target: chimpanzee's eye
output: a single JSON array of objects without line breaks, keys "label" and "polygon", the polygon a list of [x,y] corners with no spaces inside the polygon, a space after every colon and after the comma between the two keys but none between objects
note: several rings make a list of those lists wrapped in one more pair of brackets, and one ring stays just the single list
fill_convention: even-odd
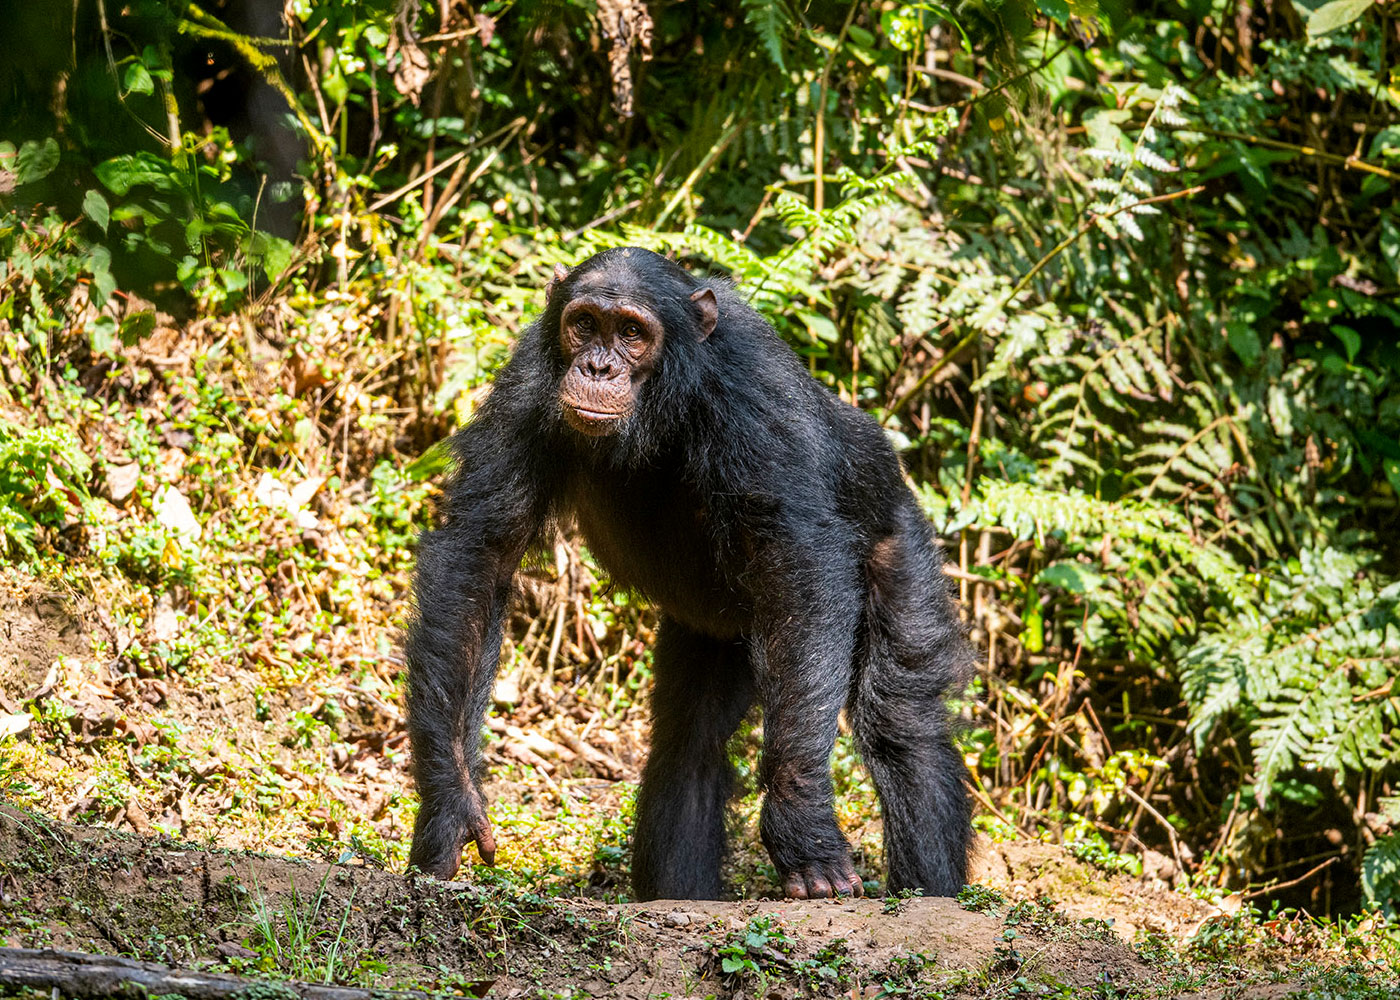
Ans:
[{"label": "chimpanzee's eye", "polygon": [[575,320],[575,324],[579,331],[586,334],[594,332],[595,326],[595,322],[591,314],[583,313]]},{"label": "chimpanzee's eye", "polygon": [[625,339],[632,340],[641,336],[641,328],[636,324],[627,324],[622,331],[622,335]]}]

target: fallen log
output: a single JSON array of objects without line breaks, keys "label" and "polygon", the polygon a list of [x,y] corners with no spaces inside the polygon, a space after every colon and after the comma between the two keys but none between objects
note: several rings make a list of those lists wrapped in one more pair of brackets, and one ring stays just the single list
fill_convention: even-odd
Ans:
[{"label": "fallen log", "polygon": [[[0,948],[0,987],[28,987],[38,990],[56,990],[65,997],[95,1000],[99,998],[175,994],[191,1000],[363,1000],[424,1000],[443,995],[412,991],[395,991],[314,984],[296,981],[251,979],[230,974],[181,970],[158,964],[111,956],[44,949]],[[474,996],[483,996],[491,981],[471,985]]]}]

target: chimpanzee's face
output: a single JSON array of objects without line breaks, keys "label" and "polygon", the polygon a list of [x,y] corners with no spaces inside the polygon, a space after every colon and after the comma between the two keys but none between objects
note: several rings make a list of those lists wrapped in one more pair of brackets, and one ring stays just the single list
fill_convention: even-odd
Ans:
[{"label": "chimpanzee's face", "polygon": [[646,380],[656,376],[664,344],[668,338],[696,344],[706,340],[718,324],[718,303],[714,289],[696,283],[664,258],[643,250],[625,248],[596,256],[574,273],[559,264],[545,290],[548,302],[559,309],[558,344],[568,366],[559,384],[558,396],[562,414],[572,429],[591,438],[619,434],[637,408],[638,394]]},{"label": "chimpanzee's face", "polygon": [[635,409],[638,391],[654,370],[666,333],[657,314],[636,296],[604,284],[591,285],[584,280],[574,291],[561,312],[560,343],[569,366],[560,384],[559,397],[563,415],[571,427],[583,434],[595,437],[616,433]]}]

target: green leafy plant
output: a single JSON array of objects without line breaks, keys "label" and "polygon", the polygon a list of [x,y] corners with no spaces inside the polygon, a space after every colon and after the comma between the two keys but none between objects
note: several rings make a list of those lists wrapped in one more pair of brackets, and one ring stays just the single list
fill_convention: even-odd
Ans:
[{"label": "green leafy plant", "polygon": [[72,429],[55,425],[24,430],[0,418],[0,541],[10,555],[36,556],[37,533],[43,528],[56,529],[63,527],[71,517],[79,519],[86,494],[85,483],[91,464]]}]

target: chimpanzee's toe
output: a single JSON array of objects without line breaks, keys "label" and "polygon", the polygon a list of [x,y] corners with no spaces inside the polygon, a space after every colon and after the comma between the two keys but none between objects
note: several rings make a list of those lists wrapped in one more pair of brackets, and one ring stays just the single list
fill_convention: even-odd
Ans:
[{"label": "chimpanzee's toe", "polygon": [[786,897],[794,899],[817,899],[860,896],[863,892],[863,884],[848,859],[843,865],[810,865],[788,875],[783,882],[783,889]]}]

